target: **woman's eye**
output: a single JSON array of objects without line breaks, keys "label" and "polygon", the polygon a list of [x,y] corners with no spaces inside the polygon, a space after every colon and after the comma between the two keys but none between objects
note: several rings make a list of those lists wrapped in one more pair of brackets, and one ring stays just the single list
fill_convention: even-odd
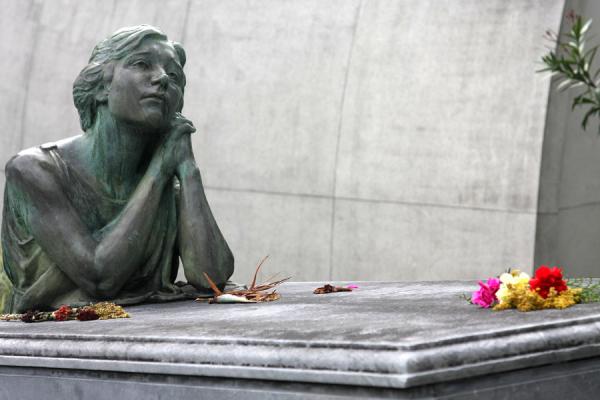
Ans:
[{"label": "woman's eye", "polygon": [[174,80],[178,80],[179,78],[179,76],[175,73],[172,72],[168,74],[169,78],[173,79]]},{"label": "woman's eye", "polygon": [[148,68],[148,63],[142,60],[137,60],[132,63],[133,66],[141,68]]}]

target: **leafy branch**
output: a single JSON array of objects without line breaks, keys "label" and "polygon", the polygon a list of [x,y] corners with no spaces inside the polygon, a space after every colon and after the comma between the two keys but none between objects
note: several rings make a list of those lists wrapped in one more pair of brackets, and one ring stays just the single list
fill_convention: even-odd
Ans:
[{"label": "leafy branch", "polygon": [[567,285],[571,288],[581,288],[582,292],[580,296],[581,303],[587,303],[600,302],[600,282],[598,279],[590,278],[568,278],[567,281]]},{"label": "leafy branch", "polygon": [[600,73],[600,68],[592,74],[590,70],[598,49],[598,44],[586,51],[586,34],[591,26],[592,20],[583,21],[581,16],[576,15],[571,11],[566,17],[572,21],[571,31],[565,35],[564,41],[557,35],[550,31],[546,31],[546,38],[555,44],[556,49],[543,56],[542,60],[546,67],[536,72],[551,72],[553,76],[559,76],[558,90],[563,91],[575,88],[584,88],[584,91],[573,99],[572,110],[579,106],[590,106],[582,119],[582,126],[585,131],[590,117],[600,114],[600,80],[598,80]]}]

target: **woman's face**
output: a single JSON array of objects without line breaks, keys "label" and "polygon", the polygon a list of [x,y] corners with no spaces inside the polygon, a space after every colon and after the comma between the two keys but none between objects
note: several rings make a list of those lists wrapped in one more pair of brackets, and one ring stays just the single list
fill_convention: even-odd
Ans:
[{"label": "woman's face", "polygon": [[169,125],[182,100],[184,75],[174,47],[168,42],[160,39],[148,38],[143,40],[140,46],[124,58],[115,62],[112,79],[108,93],[108,107],[114,118],[145,130],[154,132],[165,130]]}]

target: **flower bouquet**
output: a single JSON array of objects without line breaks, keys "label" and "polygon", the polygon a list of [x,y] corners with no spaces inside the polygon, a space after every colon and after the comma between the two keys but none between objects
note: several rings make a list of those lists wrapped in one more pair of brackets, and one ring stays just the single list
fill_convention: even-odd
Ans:
[{"label": "flower bouquet", "polygon": [[587,285],[574,280],[571,288],[564,279],[560,268],[556,267],[551,268],[543,265],[536,270],[534,277],[518,270],[513,270],[502,274],[496,278],[490,278],[485,282],[479,281],[479,290],[473,292],[470,298],[470,302],[484,308],[491,308],[495,310],[502,310],[514,308],[520,311],[529,311],[547,309],[563,309],[581,302],[583,298],[586,302],[597,301],[598,284],[591,282]]}]

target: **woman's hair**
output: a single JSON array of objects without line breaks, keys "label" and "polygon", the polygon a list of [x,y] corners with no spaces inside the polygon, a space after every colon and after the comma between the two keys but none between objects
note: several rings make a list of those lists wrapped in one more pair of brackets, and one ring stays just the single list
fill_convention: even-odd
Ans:
[{"label": "woman's hair", "polygon": [[[120,29],[96,45],[89,60],[88,65],[80,72],[73,85],[73,98],[80,117],[80,123],[84,132],[93,125],[96,115],[98,105],[97,94],[104,89],[105,81],[112,79],[112,68],[109,68],[112,61],[121,59],[138,47],[144,39],[151,37],[167,41],[167,36],[157,28],[149,25],[139,25],[132,27],[128,27]],[[173,45],[182,67],[186,64],[186,55],[182,46],[175,42],[169,42]],[[182,90],[185,86],[185,76],[183,77]],[[178,111],[184,106],[182,102]]]}]

